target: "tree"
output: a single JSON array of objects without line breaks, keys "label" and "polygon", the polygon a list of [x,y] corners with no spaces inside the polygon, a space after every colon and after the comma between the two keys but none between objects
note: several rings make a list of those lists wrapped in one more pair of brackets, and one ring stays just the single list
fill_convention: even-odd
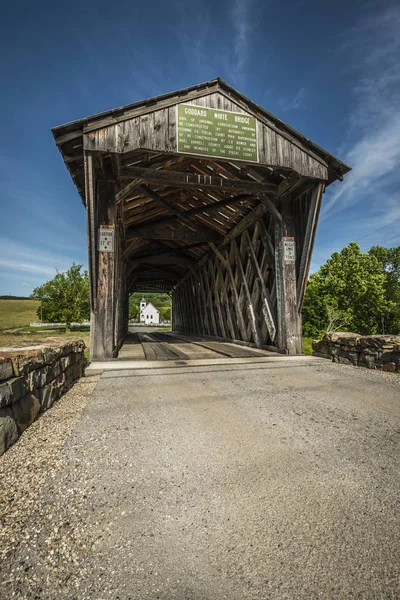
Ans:
[{"label": "tree", "polygon": [[380,246],[372,246],[368,253],[373,256],[378,260],[385,277],[385,294],[388,304],[386,313],[382,315],[382,333],[400,334],[400,246],[392,248],[387,248]]},{"label": "tree", "polygon": [[36,310],[39,317],[42,315],[43,320],[50,322],[65,322],[68,330],[71,326],[71,322],[81,322],[90,318],[90,294],[89,279],[87,271],[81,271],[83,265],[77,265],[73,263],[69,270],[65,272],[58,272],[53,279],[34,289],[32,294],[32,298],[40,300],[42,305]]},{"label": "tree", "polygon": [[391,304],[385,294],[385,275],[377,258],[372,254],[361,252],[357,243],[353,242],[344,247],[341,252],[335,252],[317,272],[311,275],[308,285],[303,308],[303,332],[305,336],[319,336],[327,331],[333,316],[342,324],[345,329],[362,334],[372,334],[382,331],[382,316],[390,310]]}]

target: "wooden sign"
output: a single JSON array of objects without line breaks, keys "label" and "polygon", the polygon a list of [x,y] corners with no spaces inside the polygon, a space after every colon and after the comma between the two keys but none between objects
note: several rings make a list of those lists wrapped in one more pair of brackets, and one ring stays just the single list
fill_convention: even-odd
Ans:
[{"label": "wooden sign", "polygon": [[114,252],[114,229],[108,228],[99,228],[98,245],[98,250],[101,252]]},{"label": "wooden sign", "polygon": [[284,261],[287,262],[294,262],[295,260],[295,244],[294,240],[286,239],[283,240],[284,248]]},{"label": "wooden sign", "polygon": [[257,127],[257,122],[256,118],[247,114],[228,111],[187,104],[177,104],[177,152],[206,156],[210,156],[254,162],[258,162]]}]

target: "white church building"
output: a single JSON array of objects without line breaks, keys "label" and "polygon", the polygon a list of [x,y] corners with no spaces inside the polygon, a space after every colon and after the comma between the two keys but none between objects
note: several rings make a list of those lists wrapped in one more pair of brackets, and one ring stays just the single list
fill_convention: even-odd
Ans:
[{"label": "white church building", "polygon": [[151,302],[147,303],[146,302],[145,298],[142,298],[140,305],[139,321],[143,323],[150,324],[159,324],[160,317],[160,313],[154,306]]}]

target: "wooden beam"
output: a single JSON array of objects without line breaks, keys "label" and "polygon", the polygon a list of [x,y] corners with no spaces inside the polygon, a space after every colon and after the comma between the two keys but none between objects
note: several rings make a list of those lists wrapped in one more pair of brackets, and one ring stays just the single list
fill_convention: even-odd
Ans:
[{"label": "wooden beam", "polygon": [[211,248],[216,255],[225,267],[227,268],[228,264],[228,262],[221,253],[217,247],[213,243],[209,243],[210,248]]},{"label": "wooden beam", "polygon": [[264,280],[256,255],[253,245],[247,230],[244,232],[247,244],[247,252],[255,271],[255,277],[262,299],[262,310],[264,318],[271,341],[274,341],[276,336],[276,327],[270,296],[266,287]]},{"label": "wooden beam", "polygon": [[264,205],[275,220],[282,222],[282,216],[275,206],[271,199],[267,196],[263,194],[259,194],[258,197],[261,203],[265,204]]},{"label": "wooden beam", "polygon": [[205,231],[209,234],[209,229],[207,229],[200,224],[196,219],[190,216],[185,216],[182,211],[178,209],[168,201],[159,194],[151,189],[145,185],[141,185],[141,189],[147,194],[151,197],[162,206],[174,214],[175,214],[179,221],[190,227],[195,229],[197,231]]},{"label": "wooden beam", "polygon": [[96,307],[97,299],[96,288],[97,290],[97,272],[96,249],[96,212],[95,207],[96,203],[95,198],[95,173],[93,156],[91,152],[85,152],[84,164],[85,174],[85,198],[87,221],[88,249],[88,257],[90,286],[91,308],[92,314]]},{"label": "wooden beam", "polygon": [[113,181],[97,180],[97,196],[96,207],[98,223],[96,227],[109,227],[114,229],[114,252],[98,252],[98,228],[96,232],[96,258],[98,274],[97,288],[95,292],[96,296],[96,305],[92,314],[91,329],[91,359],[96,360],[101,360],[113,358],[114,352],[115,293],[116,249],[118,229],[117,224],[117,212],[115,200],[115,185]]},{"label": "wooden beam", "polygon": [[131,191],[137,187],[142,183],[142,179],[138,178],[136,178],[121,190],[121,191],[117,193],[116,197],[116,201],[119,202],[126,198],[131,192]]},{"label": "wooden beam", "polygon": [[193,266],[197,263],[195,260],[187,257],[179,256],[177,257],[165,255],[159,255],[157,256],[152,256],[145,258],[139,258],[134,261],[138,264],[144,264],[167,265],[174,265],[184,267]]},{"label": "wooden beam", "polygon": [[235,240],[233,240],[232,245],[236,259],[236,263],[238,272],[244,289],[245,294],[249,320],[249,322],[256,346],[260,348],[262,344],[261,334],[257,320],[254,308],[251,298],[250,291],[241,260],[240,253]]},{"label": "wooden beam", "polygon": [[83,142],[83,132],[84,131],[80,130],[78,131],[73,131],[69,133],[64,134],[60,136],[56,137],[56,145],[59,146],[65,143],[74,140],[81,137]]},{"label": "wooden beam", "polygon": [[[193,216],[202,213],[211,213],[222,208],[227,206],[231,206],[239,202],[247,200],[250,200],[255,197],[253,195],[244,193],[246,194],[241,194],[227,198],[224,198],[219,201],[211,203],[207,205],[203,205],[186,210],[181,213],[185,216]],[[171,222],[175,222],[178,218],[175,216],[170,216],[155,220],[151,224],[152,226],[170,223]],[[130,227],[128,231],[131,233],[134,233],[136,229],[135,227]],[[136,226],[139,228],[141,226]]]},{"label": "wooden beam", "polygon": [[297,306],[299,311],[301,310],[304,299],[310,266],[320,208],[325,185],[324,183],[320,182],[315,185],[312,191],[311,199],[303,245],[300,262],[299,271],[297,290]]},{"label": "wooden beam", "polygon": [[215,259],[209,263],[209,272],[211,275],[211,279],[214,292],[214,295],[217,312],[218,319],[220,330],[222,334],[222,337],[226,338],[227,336],[225,326],[225,321],[223,316],[221,302],[219,293],[220,289],[217,283],[217,279],[215,276],[214,267],[217,260]]},{"label": "wooden beam", "polygon": [[223,298],[225,303],[225,311],[227,316],[227,320],[228,328],[230,332],[230,336],[232,340],[236,338],[236,334],[233,322],[232,316],[232,312],[233,307],[231,302],[229,302],[226,281],[224,276],[223,271],[222,265],[220,260],[216,260],[214,263],[217,271],[217,282],[219,278],[220,284],[220,288],[222,291]]},{"label": "wooden beam", "polygon": [[307,179],[301,176],[297,173],[292,173],[289,177],[279,184],[276,195],[277,198],[281,198],[287,195],[293,191]]},{"label": "wooden beam", "polygon": [[301,352],[300,318],[297,307],[296,278],[296,261],[286,259],[284,247],[285,242],[295,242],[294,237],[288,237],[283,235],[284,231],[281,224],[275,223],[275,250],[276,266],[275,271],[277,310],[277,339],[278,347],[282,349],[286,348],[289,354],[297,354]]},{"label": "wooden beam", "polygon": [[121,173],[121,180],[136,178],[141,178],[146,182],[154,185],[163,186],[171,186],[181,188],[204,188],[220,190],[239,190],[254,194],[262,192],[273,193],[277,192],[278,185],[270,183],[260,183],[252,181],[248,181],[232,179],[226,179],[220,177],[173,171],[161,170],[136,167],[125,167]]},{"label": "wooden beam", "polygon": [[198,243],[190,244],[182,246],[179,246],[175,248],[171,248],[170,250],[165,249],[156,250],[152,252],[149,252],[145,254],[135,256],[135,260],[139,260],[143,258],[158,256],[162,255],[174,257],[186,257],[188,256],[186,252],[189,250],[198,248],[207,245],[207,242],[202,242]]},{"label": "wooden beam", "polygon": [[267,210],[266,206],[262,203],[261,203],[243,218],[227,235],[224,239],[222,243],[223,247],[227,245],[231,242],[245,230],[258,220]]},{"label": "wooden beam", "polygon": [[275,258],[274,249],[271,238],[263,219],[261,217],[257,222],[259,227],[259,231],[260,237],[266,251],[268,260],[268,265],[273,272],[275,269]]},{"label": "wooden beam", "polygon": [[143,228],[145,227],[136,230],[133,236],[126,237],[128,242],[132,239],[141,238],[159,240],[202,242],[206,243],[214,241],[218,241],[219,238],[215,235],[201,232],[199,233],[191,231],[186,231],[178,230],[176,231],[168,229],[152,229],[151,227]]}]

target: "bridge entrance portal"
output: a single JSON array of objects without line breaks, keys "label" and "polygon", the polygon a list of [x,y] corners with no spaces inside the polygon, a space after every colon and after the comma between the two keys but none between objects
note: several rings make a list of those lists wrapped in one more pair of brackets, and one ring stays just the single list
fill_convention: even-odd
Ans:
[{"label": "bridge entrance portal", "polygon": [[322,196],[325,187],[347,174],[349,167],[220,80],[216,80],[53,128],[55,140],[86,207],[87,214],[91,297],[91,360],[111,359],[116,356],[128,332],[128,298],[132,291],[167,291],[172,293],[173,330],[181,335],[220,339],[260,349],[296,354],[301,352],[301,312]]}]

